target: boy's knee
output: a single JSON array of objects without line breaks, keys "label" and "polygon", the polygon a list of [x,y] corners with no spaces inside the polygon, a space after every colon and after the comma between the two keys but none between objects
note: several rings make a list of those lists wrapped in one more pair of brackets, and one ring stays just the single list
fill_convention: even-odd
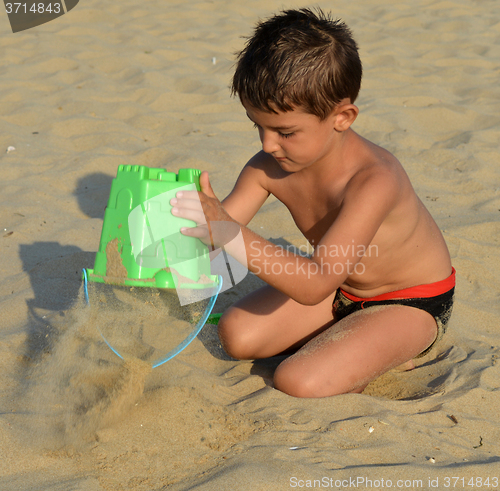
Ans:
[{"label": "boy's knee", "polygon": [[253,359],[253,354],[249,348],[248,335],[245,335],[246,331],[242,329],[241,320],[238,320],[238,314],[230,311],[227,311],[220,319],[218,325],[218,334],[222,347],[227,354],[233,358],[242,360],[247,359]]},{"label": "boy's knee", "polygon": [[323,397],[321,389],[318,385],[317,377],[312,376],[306,371],[302,370],[293,364],[284,362],[276,369],[274,376],[274,387],[283,392],[294,397],[307,398],[312,398]]},{"label": "boy's knee", "polygon": [[344,383],[332,374],[330,380],[324,380],[323,376],[317,371],[305,369],[300,363],[287,362],[286,361],[279,365],[274,374],[274,387],[283,392],[294,397],[307,398],[319,398],[343,394],[353,392],[358,392],[358,390],[351,387]]}]

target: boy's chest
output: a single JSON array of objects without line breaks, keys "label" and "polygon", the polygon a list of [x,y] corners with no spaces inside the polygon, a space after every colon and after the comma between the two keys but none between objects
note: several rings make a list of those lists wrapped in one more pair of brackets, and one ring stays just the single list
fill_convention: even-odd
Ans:
[{"label": "boy's chest", "polygon": [[302,189],[296,186],[279,186],[271,193],[286,206],[290,212],[295,223],[299,229],[310,242],[317,244],[338,216],[341,204],[341,198],[331,191],[329,192],[319,189]]}]

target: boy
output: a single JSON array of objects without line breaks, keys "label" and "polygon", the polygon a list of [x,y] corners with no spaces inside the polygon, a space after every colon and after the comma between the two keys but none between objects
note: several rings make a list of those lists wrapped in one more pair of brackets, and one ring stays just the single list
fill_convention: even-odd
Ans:
[{"label": "boy", "polygon": [[[451,312],[455,281],[449,253],[441,232],[414,191],[403,168],[393,155],[355,133],[350,127],[359,113],[354,103],[360,87],[362,70],[355,41],[346,25],[321,13],[305,9],[284,11],[259,25],[238,58],[232,89],[238,94],[250,120],[257,126],[263,149],[245,165],[232,192],[221,204],[214,195],[206,172],[201,175],[201,193],[177,193],[172,214],[194,220],[199,227],[182,230],[187,235],[195,236],[217,247],[221,243],[209,235],[210,221],[239,225],[247,251],[229,251],[269,285],[238,301],[226,311],[219,323],[219,335],[226,353],[237,359],[267,358],[288,351],[295,352],[279,365],[274,376],[274,387],[296,397],[322,397],[363,390],[370,381],[394,367],[413,368],[413,358],[425,354],[442,335]],[[292,254],[258,236],[246,226],[271,193],[288,208],[298,228],[315,248],[311,257]]]}]

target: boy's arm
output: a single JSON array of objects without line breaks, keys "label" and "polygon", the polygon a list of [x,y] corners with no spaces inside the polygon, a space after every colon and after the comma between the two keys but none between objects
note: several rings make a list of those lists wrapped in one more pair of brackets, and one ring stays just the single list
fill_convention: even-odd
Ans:
[{"label": "boy's arm", "polygon": [[355,178],[348,186],[343,203],[337,217],[315,248],[315,252],[310,258],[295,254],[271,243],[245,227],[241,228],[246,251],[237,250],[226,247],[226,251],[241,262],[247,261],[249,270],[275,288],[284,293],[299,303],[313,306],[326,298],[344,283],[362,257],[361,251],[369,251],[369,246],[383,222],[394,207],[400,195],[401,188],[395,175],[385,172]]},{"label": "boy's arm", "polygon": [[247,225],[264,203],[268,197],[270,193],[267,189],[266,183],[267,177],[262,165],[266,154],[259,152],[246,164],[239,176],[232,191],[222,202],[222,204],[227,213],[237,222],[243,225]]},{"label": "boy's arm", "polygon": [[[316,247],[313,256],[309,258],[294,254],[268,241],[241,224],[236,224],[240,227],[245,247],[238,246],[237,242],[213,244],[217,247],[224,246],[226,251],[264,281],[301,304],[314,305],[322,301],[340,286],[353,271],[354,266],[363,258],[358,255],[360,250],[367,250],[379,228],[398,200],[401,187],[396,177],[388,172],[376,172],[365,171],[364,175],[357,176],[348,184],[343,202],[337,217]],[[179,193],[174,204],[179,208],[172,214],[190,219],[200,224],[212,221],[235,222],[214,195],[206,176],[201,182],[203,192],[198,194],[204,211],[194,211],[190,193]],[[199,227],[181,230],[184,234],[208,240],[206,228]]]}]

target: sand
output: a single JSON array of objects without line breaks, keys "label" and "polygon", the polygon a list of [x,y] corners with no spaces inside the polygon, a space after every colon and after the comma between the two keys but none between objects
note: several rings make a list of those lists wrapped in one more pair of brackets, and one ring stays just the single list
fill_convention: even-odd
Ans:
[{"label": "sand", "polygon": [[[229,86],[234,56],[257,19],[284,7],[317,5],[311,2],[239,1],[144,2],[83,0],[68,14],[37,28],[12,35],[6,14],[1,23],[2,68],[0,75],[0,246],[0,490],[251,490],[280,490],[309,487],[337,489],[500,489],[500,369],[498,364],[500,331],[499,284],[500,191],[498,150],[500,139],[500,6],[496,0],[318,2],[346,21],[355,33],[364,65],[364,80],[358,103],[361,113],[353,129],[399,156],[417,191],[444,233],[457,273],[456,303],[447,334],[433,353],[417,361],[417,369],[406,373],[390,372],[371,384],[363,394],[313,400],[298,400],[272,389],[272,373],[279,360],[239,363],[223,354],[213,326],[207,326],[182,354],[154,370],[132,359],[123,362],[107,348],[81,303],[81,267],[92,267],[111,181],[119,164],[141,164],[176,171],[183,166],[209,170],[215,192],[222,198],[229,192],[243,164],[260,148],[257,134],[237,101],[229,97]],[[280,244],[306,245],[283,207],[270,199],[250,225],[254,230]],[[241,284],[219,296],[217,313],[262,283],[250,275]]]}]

